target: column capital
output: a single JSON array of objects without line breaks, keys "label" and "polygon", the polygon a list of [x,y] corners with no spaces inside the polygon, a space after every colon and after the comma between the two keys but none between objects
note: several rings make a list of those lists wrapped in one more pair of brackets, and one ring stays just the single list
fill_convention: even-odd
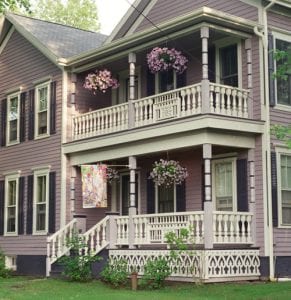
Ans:
[{"label": "column capital", "polygon": [[136,63],[136,54],[132,52],[128,54],[128,62],[131,63]]},{"label": "column capital", "polygon": [[203,144],[203,158],[206,159],[211,159],[212,157],[212,144]]},{"label": "column capital", "polygon": [[201,27],[200,32],[201,39],[202,38],[209,38],[209,27],[203,26],[205,27]]}]

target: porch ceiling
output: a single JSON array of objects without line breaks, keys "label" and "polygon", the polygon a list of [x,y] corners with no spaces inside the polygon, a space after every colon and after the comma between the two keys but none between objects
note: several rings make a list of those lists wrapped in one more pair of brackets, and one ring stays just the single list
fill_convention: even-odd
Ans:
[{"label": "porch ceiling", "polygon": [[185,119],[169,123],[160,123],[159,126],[147,126],[137,129],[128,130],[114,134],[105,135],[98,137],[70,143],[63,145],[64,153],[68,154],[71,158],[71,164],[76,165],[93,162],[116,159],[127,157],[132,155],[136,156],[168,150],[179,149],[198,146],[207,143],[229,147],[250,148],[255,148],[255,136],[263,132],[263,123],[259,121],[234,120],[233,118],[225,119],[218,117],[205,115],[194,118]]}]

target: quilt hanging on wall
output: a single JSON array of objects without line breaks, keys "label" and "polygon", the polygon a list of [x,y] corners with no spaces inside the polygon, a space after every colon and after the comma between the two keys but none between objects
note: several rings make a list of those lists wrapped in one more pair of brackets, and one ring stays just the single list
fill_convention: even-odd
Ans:
[{"label": "quilt hanging on wall", "polygon": [[83,208],[96,208],[107,207],[107,182],[106,177],[107,165],[82,165],[81,168],[82,186],[82,190]]}]

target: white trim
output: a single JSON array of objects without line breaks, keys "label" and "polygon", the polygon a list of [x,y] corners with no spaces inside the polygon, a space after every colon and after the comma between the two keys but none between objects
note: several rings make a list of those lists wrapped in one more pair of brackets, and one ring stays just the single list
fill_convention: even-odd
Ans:
[{"label": "white trim", "polygon": [[[50,99],[51,95],[50,86],[51,81],[49,81],[35,86],[35,122],[34,127],[35,125],[34,132],[34,139],[40,139],[45,138],[50,136]],[[45,133],[39,134],[38,131],[39,122],[38,118],[39,110],[39,95],[38,91],[43,88],[45,88],[47,87],[47,132]]]},{"label": "white trim", "polygon": [[282,210],[282,206],[281,187],[281,156],[290,156],[291,158],[291,150],[283,147],[277,147],[275,148],[276,156],[276,160],[277,180],[277,190],[278,210],[278,228],[291,228],[291,223],[289,224],[283,224]]},{"label": "white trim", "polygon": [[216,81],[217,83],[221,83],[221,68],[220,49],[222,48],[233,45],[237,45],[237,54],[238,82],[238,88],[242,88],[242,40],[238,38],[230,37],[225,37],[227,38],[220,39],[214,42],[215,46],[215,70],[216,68],[215,75]]},{"label": "white trim", "polygon": [[[46,235],[48,231],[49,210],[49,169],[46,168],[46,169],[34,171],[33,184],[33,235]],[[36,227],[36,209],[37,189],[37,178],[44,176],[45,176],[46,180],[46,197],[45,201],[46,208],[45,225],[45,229],[43,230],[37,230]]]},{"label": "white trim", "polygon": [[4,40],[0,46],[0,55],[1,55],[7,44],[12,35],[15,30],[15,29],[14,25],[9,31]]},{"label": "white trim", "polygon": [[[4,214],[4,236],[17,236],[18,234],[18,221],[19,201],[19,174],[18,172],[13,174],[5,176],[5,185]],[[8,185],[10,181],[15,181],[16,183],[15,206],[15,231],[13,232],[7,232],[7,223],[8,217],[7,213],[8,207],[8,189],[9,185]]]},{"label": "white trim", "polygon": [[[19,144],[20,140],[20,92],[15,92],[17,93],[11,94],[7,97],[7,102],[6,121],[6,146],[11,146],[17,144]],[[17,122],[17,126],[16,131],[17,129],[16,136],[16,140],[10,141],[10,122],[9,118],[11,107],[11,100],[17,98],[17,119],[16,117]]]},{"label": "white trim", "polygon": [[[158,189],[159,187],[156,183],[155,185],[155,200],[154,198],[155,204],[155,213],[157,214],[161,213],[158,210],[159,204]],[[173,189],[174,197],[174,205],[173,209],[174,208],[173,212],[176,212],[177,210],[177,199],[176,190],[176,186],[174,183],[174,191]],[[161,212],[164,213],[166,212]]]},{"label": "white trim", "polygon": [[231,162],[232,164],[232,211],[235,212],[237,211],[237,187],[236,180],[237,176],[236,163],[237,158],[235,157],[230,157],[232,158],[216,159],[212,160],[211,172],[212,178],[211,177],[212,183],[212,190],[213,208],[214,210],[218,210],[216,208],[217,205],[216,201],[215,184],[215,165],[219,163],[227,163]]},{"label": "white trim", "polygon": [[33,171],[38,171],[47,170],[49,173],[50,168],[51,170],[51,165],[46,165],[48,166],[41,166],[31,167],[30,170]]}]

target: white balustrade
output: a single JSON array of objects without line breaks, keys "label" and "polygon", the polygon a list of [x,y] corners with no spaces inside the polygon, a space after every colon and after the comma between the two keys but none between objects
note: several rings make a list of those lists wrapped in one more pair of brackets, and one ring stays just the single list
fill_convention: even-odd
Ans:
[{"label": "white balustrade", "polygon": [[119,131],[124,130],[128,128],[128,104],[126,103],[90,112],[77,116],[73,116],[73,135],[74,139],[86,138],[90,137]]},{"label": "white balustrade", "polygon": [[84,249],[84,253],[93,256],[100,252],[103,249],[107,246],[108,246],[109,242],[107,238],[107,232],[109,224],[109,216],[107,216],[104,218],[99,222],[82,235],[83,240],[85,245],[86,245]]},{"label": "white balustrade", "polygon": [[248,101],[249,91],[244,89],[214,83],[210,83],[210,93],[209,97],[210,101],[210,112],[212,113],[236,117],[244,118],[248,118]]},{"label": "white balustrade", "polygon": [[117,233],[117,245],[128,245],[128,225],[129,217],[127,216],[116,216],[115,219],[116,219]]},{"label": "white balustrade", "polygon": [[224,244],[226,243],[230,243],[253,244],[252,229],[253,214],[246,212],[229,212],[217,211],[213,213],[213,225],[214,243]]},{"label": "white balustrade", "polygon": [[185,212],[181,213],[170,213],[160,214],[138,215],[134,216],[133,220],[135,228],[135,245],[150,244],[166,244],[165,237],[166,233],[170,232],[170,231],[174,232],[179,236],[181,229],[185,228],[191,231],[191,235],[188,242],[189,243],[199,244],[203,243],[204,237],[204,212]]},{"label": "white balustrade", "polygon": [[70,248],[68,245],[68,241],[73,237],[73,235],[77,233],[77,221],[78,220],[74,219],[72,221],[49,237],[47,237],[47,249],[46,270],[47,275],[48,277],[51,269],[51,265],[61,257],[69,252]]}]

